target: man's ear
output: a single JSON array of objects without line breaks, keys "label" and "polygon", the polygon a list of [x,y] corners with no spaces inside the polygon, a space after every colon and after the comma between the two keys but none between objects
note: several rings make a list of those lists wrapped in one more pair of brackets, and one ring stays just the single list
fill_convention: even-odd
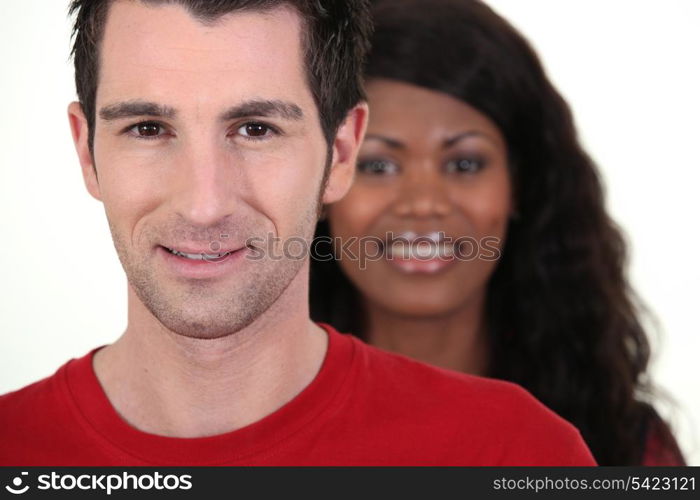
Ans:
[{"label": "man's ear", "polygon": [[89,132],[87,120],[79,102],[72,102],[68,108],[68,117],[74,143],[82,170],[84,182],[89,193],[96,199],[101,201],[101,195],[96,171],[92,155],[89,149],[88,142],[88,138]]},{"label": "man's ear", "polygon": [[322,200],[323,204],[333,203],[343,198],[350,188],[352,184],[356,167],[357,156],[367,128],[369,113],[367,102],[361,102],[348,112],[344,121],[339,128],[333,144],[333,157]]}]

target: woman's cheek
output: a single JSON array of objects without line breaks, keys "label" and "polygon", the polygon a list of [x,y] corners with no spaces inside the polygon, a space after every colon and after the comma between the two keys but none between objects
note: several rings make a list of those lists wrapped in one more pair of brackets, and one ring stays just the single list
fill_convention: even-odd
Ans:
[{"label": "woman's cheek", "polygon": [[340,237],[356,236],[361,237],[371,232],[371,228],[375,220],[380,217],[385,208],[386,203],[384,194],[373,189],[366,189],[357,185],[352,187],[346,197],[328,207],[328,216],[333,236]]}]

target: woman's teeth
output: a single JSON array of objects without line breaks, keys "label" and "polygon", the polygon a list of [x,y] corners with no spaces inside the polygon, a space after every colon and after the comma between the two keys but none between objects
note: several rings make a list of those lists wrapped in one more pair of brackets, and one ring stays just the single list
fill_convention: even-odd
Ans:
[{"label": "woman's teeth", "polygon": [[451,258],[454,254],[454,245],[445,243],[434,243],[422,241],[416,243],[396,242],[391,245],[389,253],[390,257],[394,257],[406,259],[414,259],[427,260],[437,258]]}]

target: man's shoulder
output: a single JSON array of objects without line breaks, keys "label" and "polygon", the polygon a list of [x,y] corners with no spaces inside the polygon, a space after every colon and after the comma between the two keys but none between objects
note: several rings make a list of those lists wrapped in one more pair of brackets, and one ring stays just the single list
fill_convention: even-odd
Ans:
[{"label": "man's shoulder", "polygon": [[[61,462],[67,446],[74,445],[77,441],[73,438],[81,432],[79,412],[73,403],[67,378],[69,370],[79,359],[71,359],[59,367],[53,374],[19,389],[0,396],[0,443],[0,465],[43,465]],[[89,362],[88,355],[81,359]]]},{"label": "man's shoulder", "polygon": [[361,361],[360,378],[365,377],[363,391],[369,394],[374,411],[386,412],[403,421],[407,429],[432,429],[432,436],[442,435],[454,450],[481,450],[485,463],[522,464],[593,464],[593,460],[577,429],[544,405],[525,389],[515,383],[442,369],[367,345],[358,340]]},{"label": "man's shoulder", "polygon": [[399,354],[389,352],[356,340],[360,346],[362,367],[373,380],[372,388],[381,389],[390,389],[397,395],[405,394],[408,399],[415,400],[416,394],[435,403],[441,403],[456,406],[471,407],[475,399],[482,401],[487,398],[493,405],[510,405],[514,403],[529,405],[540,405],[538,401],[527,391],[517,384],[502,380],[473,375],[436,367]]},{"label": "man's shoulder", "polygon": [[78,406],[76,397],[80,394],[84,395],[85,381],[91,377],[93,350],[81,357],[71,359],[58,367],[54,373],[40,380],[15,391],[0,396],[0,465],[76,465],[80,463],[94,463],[88,459],[95,456],[96,443],[94,430],[88,423],[83,412],[84,408]]},{"label": "man's shoulder", "polygon": [[6,419],[24,415],[31,416],[34,412],[36,407],[42,407],[55,396],[60,384],[61,373],[63,366],[53,374],[16,390],[0,395],[0,422],[4,423]]},{"label": "man's shoulder", "polygon": [[59,418],[63,416],[66,410],[66,404],[65,371],[70,361],[60,367],[52,374],[17,390],[0,395],[0,440],[5,444],[18,440],[27,439],[28,436],[38,436],[48,430],[60,425]]}]

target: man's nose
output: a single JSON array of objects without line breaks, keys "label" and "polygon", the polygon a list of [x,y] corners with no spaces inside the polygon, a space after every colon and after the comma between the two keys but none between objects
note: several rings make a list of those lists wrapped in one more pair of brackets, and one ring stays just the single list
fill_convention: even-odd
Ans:
[{"label": "man's nose", "polygon": [[420,165],[415,165],[407,169],[402,177],[398,195],[394,203],[394,212],[397,216],[422,218],[427,217],[443,217],[449,215],[452,207],[449,196],[448,179],[440,172],[438,167],[431,163],[424,163]]},{"label": "man's nose", "polygon": [[241,172],[242,165],[238,165],[234,156],[222,146],[218,146],[211,141],[201,141],[186,145],[178,159],[178,184],[179,188],[176,192],[174,202],[176,213],[195,226],[206,227],[214,225],[234,213],[236,200],[236,189]]}]

